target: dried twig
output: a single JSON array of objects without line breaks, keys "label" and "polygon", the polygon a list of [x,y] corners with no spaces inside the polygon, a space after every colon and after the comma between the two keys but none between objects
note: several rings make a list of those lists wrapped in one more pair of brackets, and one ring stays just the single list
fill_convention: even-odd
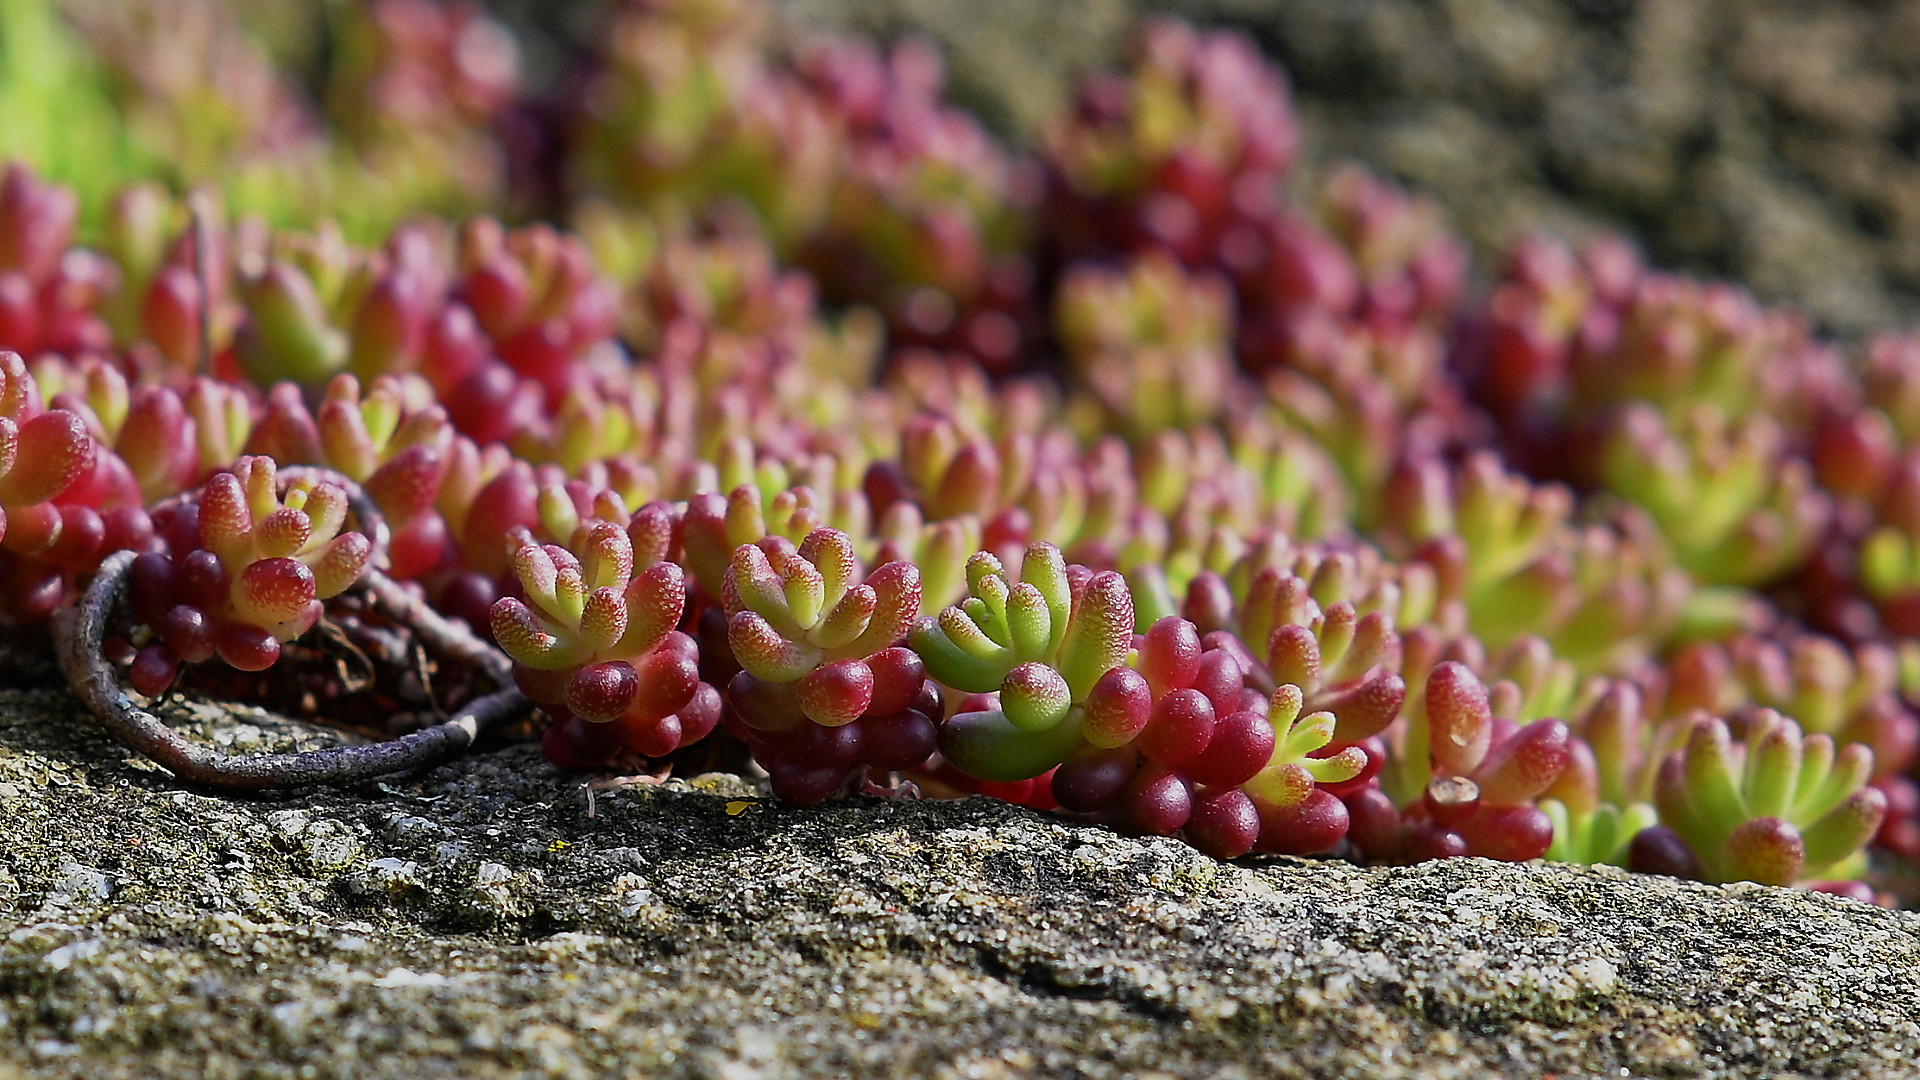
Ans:
[{"label": "dried twig", "polygon": [[[511,683],[511,663],[460,625],[439,617],[430,631],[404,618],[427,608],[420,601],[384,603],[390,616],[408,623],[425,642],[449,644],[449,658],[478,665],[505,688],[470,702],[446,722],[382,743],[284,754],[228,755],[188,740],[129,698],[103,654],[106,623],[126,584],[134,553],[122,551],[106,558],[78,605],[59,614],[55,627],[58,657],[71,687],[117,738],[185,779],[213,787],[256,790],[358,782],[418,767],[472,745],[481,732],[525,713],[531,704]],[[377,600],[383,595],[412,598],[410,594],[379,572],[370,570],[367,588]]]}]

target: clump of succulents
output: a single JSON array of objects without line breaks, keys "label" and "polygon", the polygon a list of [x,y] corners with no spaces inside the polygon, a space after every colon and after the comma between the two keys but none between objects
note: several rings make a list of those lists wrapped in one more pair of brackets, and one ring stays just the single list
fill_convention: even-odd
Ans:
[{"label": "clump of succulents", "polygon": [[[223,207],[259,204],[135,183],[101,205],[92,231],[76,194],[17,163],[0,175],[0,612],[15,627],[54,619],[72,687],[121,737],[194,781],[254,788],[334,781],[406,769],[514,718],[562,769],[660,769],[697,757],[762,771],[776,796],[807,805],[852,792],[992,795],[1133,832],[1179,836],[1212,855],[1333,852],[1379,861],[1561,858],[1718,880],[1800,883],[1863,896],[1868,843],[1920,858],[1920,719],[1920,348],[1887,337],[1855,361],[1736,288],[1653,272],[1622,243],[1521,242],[1487,295],[1469,293],[1465,249],[1434,206],[1354,167],[1333,171],[1303,200],[1284,190],[1298,135],[1282,76],[1247,39],[1160,20],[1143,27],[1126,70],[1092,75],[1027,155],[942,101],[939,58],[925,46],[814,40],[776,57],[759,7],[744,0],[633,0],[608,6],[593,60],[540,102],[515,97],[511,44],[470,5],[384,0],[353,15],[330,79],[332,133],[285,120],[284,85],[254,50],[226,74],[149,69],[120,32],[83,21],[112,70],[157,82],[144,137],[205,149],[187,107],[213,75],[264,88],[231,139],[251,168],[294,174],[342,146],[497,208],[505,170],[579,227],[413,219],[371,246],[323,216],[278,231]],[[389,712],[404,699],[447,718],[384,743],[311,757],[227,759],[156,719],[173,694],[284,684],[292,702],[334,700],[347,682]],[[237,28],[207,25],[206,48],[240,49]]]}]

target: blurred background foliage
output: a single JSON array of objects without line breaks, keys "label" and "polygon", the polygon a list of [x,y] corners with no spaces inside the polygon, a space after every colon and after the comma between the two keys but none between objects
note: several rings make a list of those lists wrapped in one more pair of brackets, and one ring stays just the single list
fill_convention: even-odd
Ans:
[{"label": "blurred background foliage", "polygon": [[[1545,228],[1577,240],[1604,228],[1633,234],[1660,265],[1748,282],[1764,299],[1805,307],[1824,329],[1846,337],[1920,319],[1920,4],[1870,0],[1083,0],[781,0],[780,15],[793,27],[929,37],[946,51],[952,95],[1003,135],[1021,138],[1063,97],[1074,73],[1113,57],[1133,16],[1152,10],[1249,30],[1288,67],[1311,139],[1297,182],[1310,185],[1328,162],[1351,158],[1438,195],[1482,253],[1498,252],[1520,230]],[[344,90],[370,60],[367,8],[356,0],[0,0],[0,154],[25,158],[82,192],[90,209],[127,175],[219,184],[233,206],[285,223],[326,208],[357,238],[378,237],[404,207],[451,213],[512,198],[519,217],[551,210],[550,191],[518,190],[481,129],[535,155],[552,130],[541,108],[602,27],[601,3],[487,0],[488,25],[512,31],[475,50],[484,65],[512,64],[521,98],[494,111],[379,122],[383,104]]]}]

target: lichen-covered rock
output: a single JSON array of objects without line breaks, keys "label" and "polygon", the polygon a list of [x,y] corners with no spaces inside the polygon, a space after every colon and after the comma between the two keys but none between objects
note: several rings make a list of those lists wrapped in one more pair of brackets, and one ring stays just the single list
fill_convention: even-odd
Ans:
[{"label": "lichen-covered rock", "polygon": [[[1724,889],[1602,871],[1457,860],[1400,870],[1292,860],[1220,864],[1172,840],[1135,840],[988,802],[892,803],[866,798],[813,810],[787,809],[728,775],[594,791],[518,747],[355,791],[243,800],[192,792],[107,741],[58,692],[0,692],[0,1077],[661,1076],[1333,1076],[1910,1075],[1920,1037],[1920,918],[1811,894],[1755,887]],[[274,747],[290,730],[259,714],[223,719],[209,708],[189,719],[203,734]]]}]

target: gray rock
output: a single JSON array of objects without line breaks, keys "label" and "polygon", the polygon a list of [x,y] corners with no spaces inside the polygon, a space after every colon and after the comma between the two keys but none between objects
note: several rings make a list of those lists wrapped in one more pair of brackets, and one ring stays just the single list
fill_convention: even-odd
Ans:
[{"label": "gray rock", "polygon": [[[806,811],[782,806],[742,779],[721,775],[591,792],[520,746],[355,791],[243,800],[190,791],[97,735],[63,694],[5,691],[0,708],[0,1077],[901,1076],[1850,1076],[1911,1075],[1920,1034],[1920,918],[1801,892],[1754,887],[1721,889],[1603,870],[1462,860],[1395,870],[1283,858],[1221,864],[1170,840],[1128,838],[979,799],[933,804],[862,799]],[[244,724],[270,747],[314,739],[260,714],[189,719],[207,735]]]}]

